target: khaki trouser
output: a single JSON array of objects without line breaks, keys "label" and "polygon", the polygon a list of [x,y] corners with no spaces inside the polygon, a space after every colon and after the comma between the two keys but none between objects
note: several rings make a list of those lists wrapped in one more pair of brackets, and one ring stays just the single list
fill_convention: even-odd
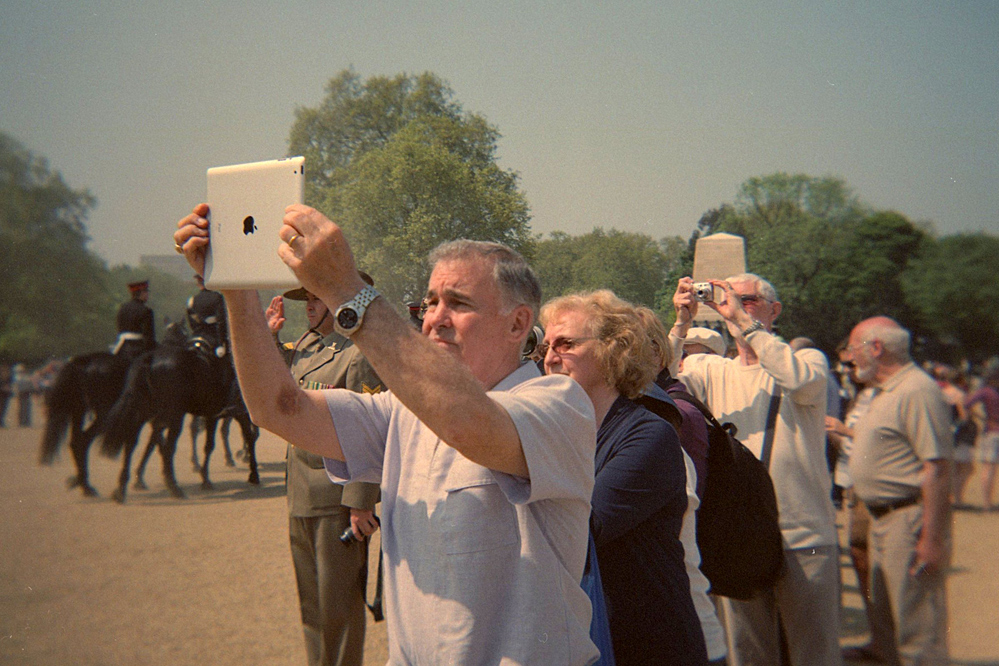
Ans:
[{"label": "khaki trouser", "polygon": [[315,517],[289,517],[290,542],[299,595],[306,649],[310,666],[358,666],[362,664],[365,627],[365,608],[364,601],[367,555],[367,541],[345,545],[338,538],[350,524],[350,511],[348,507],[339,507],[334,515]]},{"label": "khaki trouser", "polygon": [[779,666],[781,662],[780,632],[782,624],[792,666],[838,666],[842,663],[839,644],[839,598],[840,590],[838,546],[832,545],[815,548],[785,550],[785,568],[775,587],[748,601],[742,601],[719,597],[720,618],[725,626],[728,643],[728,666]]},{"label": "khaki trouser", "polygon": [[915,558],[915,549],[922,525],[922,505],[914,505],[893,511],[872,522],[870,537],[871,575],[871,600],[869,620],[873,644],[897,648],[897,655],[889,655],[889,664],[901,664],[905,666],[945,665],[949,663],[947,640],[947,617],[945,573],[910,575],[910,569]]}]

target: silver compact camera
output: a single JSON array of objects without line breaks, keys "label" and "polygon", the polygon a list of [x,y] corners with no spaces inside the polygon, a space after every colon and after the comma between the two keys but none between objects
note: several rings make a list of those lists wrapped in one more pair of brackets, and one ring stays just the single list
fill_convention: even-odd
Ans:
[{"label": "silver compact camera", "polygon": [[699,302],[714,302],[714,293],[715,287],[709,282],[698,282],[692,284],[692,292],[695,298]]}]

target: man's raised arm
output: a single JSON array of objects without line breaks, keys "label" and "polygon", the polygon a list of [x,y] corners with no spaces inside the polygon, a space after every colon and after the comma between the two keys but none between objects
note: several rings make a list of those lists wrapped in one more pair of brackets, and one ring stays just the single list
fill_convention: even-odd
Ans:
[{"label": "man's raised arm", "polygon": [[[377,298],[367,307],[362,325],[352,338],[389,390],[427,426],[444,441],[471,461],[497,471],[528,477],[529,473],[518,431],[506,410],[488,396],[486,390],[518,367],[519,355],[515,354],[511,363],[501,364],[497,376],[486,379],[473,371],[455,355],[444,351],[405,322],[383,298]],[[339,227],[311,208],[296,205],[288,207],[280,236],[286,243],[279,248],[279,255],[293,271],[306,289],[315,294],[335,312],[340,305],[355,297],[366,286],[360,279],[347,241]],[[531,324],[530,308],[521,306],[505,316],[512,322],[503,343],[524,337]]]},{"label": "man's raised arm", "polygon": [[[256,291],[227,290],[223,292],[229,316],[229,330],[234,361],[243,397],[254,423],[274,433],[296,446],[324,456],[342,460],[343,456],[325,399],[320,392],[304,391],[296,384],[274,343],[274,339],[265,319]],[[203,276],[208,236],[207,205],[199,204],[190,215],[179,221],[174,237],[177,250],[183,252],[196,272]]]}]

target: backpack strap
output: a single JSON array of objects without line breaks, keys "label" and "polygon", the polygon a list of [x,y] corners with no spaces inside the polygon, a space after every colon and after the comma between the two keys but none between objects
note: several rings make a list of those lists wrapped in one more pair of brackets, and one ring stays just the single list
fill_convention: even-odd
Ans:
[{"label": "backpack strap", "polygon": [[[769,470],[770,461],[777,417],[781,400],[781,390],[779,386],[775,386],[775,391],[770,400],[764,440],[760,458],[765,467]],[[704,417],[713,427],[726,430],[734,437],[736,433],[736,427],[732,424],[721,425],[707,407],[699,400],[687,392],[678,390],[670,391],[670,395],[690,403],[700,411]]]},{"label": "backpack strap", "polygon": [[[699,410],[711,426],[718,429],[729,430],[729,428],[723,425],[718,422],[709,408],[698,399],[688,392],[680,390],[673,390],[668,392],[671,397],[678,398],[689,403]],[[730,424],[725,424],[731,427],[730,434],[735,435],[735,427]]]},{"label": "backpack strap", "polygon": [[766,468],[769,470],[776,424],[781,398],[781,389],[779,385],[775,385],[775,390],[770,401],[767,419],[765,435],[760,458]]}]

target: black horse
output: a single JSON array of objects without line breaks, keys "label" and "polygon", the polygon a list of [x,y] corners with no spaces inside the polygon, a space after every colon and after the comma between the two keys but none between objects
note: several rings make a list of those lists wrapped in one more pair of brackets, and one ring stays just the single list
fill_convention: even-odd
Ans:
[{"label": "black horse", "polygon": [[[191,460],[193,471],[200,472],[201,467],[197,450],[197,438],[206,426],[206,419],[202,417],[191,417],[188,427],[191,441]],[[222,438],[226,467],[232,467],[236,465],[229,442],[229,437],[232,420],[232,416],[227,416],[220,420],[219,433]],[[241,460],[246,458],[247,453],[245,447],[236,453]],[[144,466],[140,461],[139,470]],[[137,477],[142,473],[137,470]]]},{"label": "black horse", "polygon": [[218,420],[231,415],[241,426],[250,466],[249,483],[259,484],[259,476],[254,447],[260,430],[252,423],[241,397],[232,364],[228,358],[217,358],[213,352],[215,345],[201,343],[196,338],[186,345],[165,344],[137,359],[130,368],[124,390],[108,417],[103,435],[102,452],[113,458],[124,449],[124,459],[118,487],[112,497],[119,502],[125,502],[131,457],[137,445],[141,428],[151,421],[152,432],[144,458],[148,459],[154,447],[160,449],[165,483],[175,497],[185,496],[176,481],[173,459],[186,414],[205,417],[207,434],[201,475],[203,488],[210,489],[208,463],[215,444],[215,433]]},{"label": "black horse", "polygon": [[[192,452],[191,460],[193,471],[200,473],[203,478],[202,489],[210,490],[212,486],[208,477],[208,457],[213,450],[214,422],[220,423],[219,432],[222,436],[225,464],[228,468],[236,466],[229,444],[229,431],[231,422],[235,420],[239,423],[244,436],[244,446],[238,453],[242,459],[249,461],[252,468],[255,464],[255,450],[252,445],[259,436],[259,428],[250,421],[247,409],[237,388],[236,394],[232,396],[233,404],[226,408],[214,419],[202,416],[193,416],[188,426],[191,438]],[[137,467],[133,487],[137,490],[148,490],[144,479],[145,468],[154,450],[156,450],[162,437],[162,429],[158,438],[153,432]],[[202,430],[206,433],[204,465],[198,460],[197,447],[197,439]],[[254,476],[251,471],[250,483],[258,483],[260,478]]]},{"label": "black horse", "polygon": [[41,464],[52,464],[69,432],[69,445],[72,452],[77,474],[66,481],[70,489],[80,487],[85,496],[97,496],[97,491],[89,484],[88,453],[92,442],[102,431],[108,415],[122,391],[130,364],[134,357],[123,354],[115,355],[108,352],[96,352],[71,358],[60,371],[50,391],[46,394],[47,420],[42,442],[40,460]]}]

